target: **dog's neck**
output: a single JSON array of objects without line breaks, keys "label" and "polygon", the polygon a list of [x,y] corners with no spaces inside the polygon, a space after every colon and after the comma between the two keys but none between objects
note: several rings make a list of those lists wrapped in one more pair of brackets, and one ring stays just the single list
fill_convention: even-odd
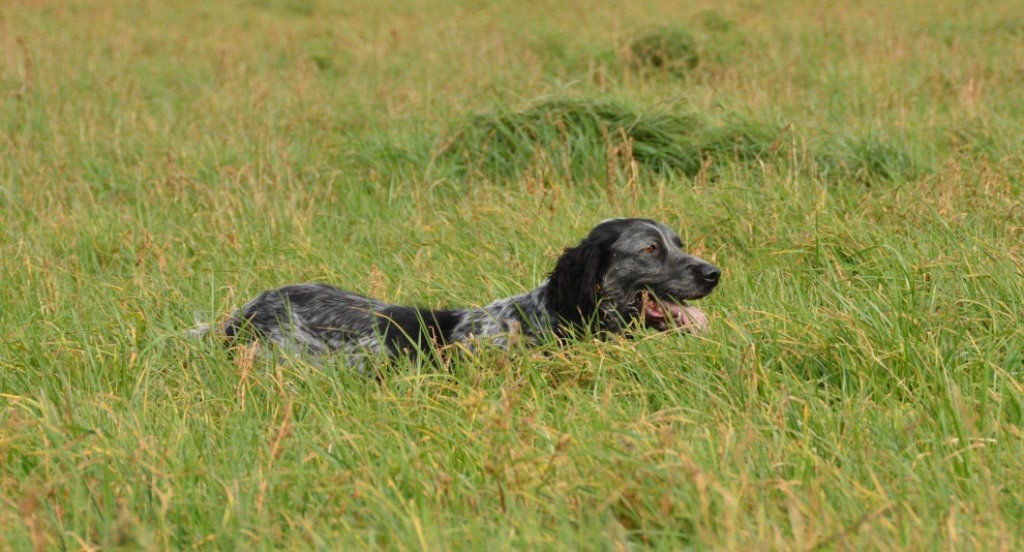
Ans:
[{"label": "dog's neck", "polygon": [[597,296],[596,308],[578,311],[573,319],[567,320],[563,313],[573,306],[566,307],[559,311],[552,307],[550,282],[546,280],[533,290],[494,301],[484,307],[465,309],[465,325],[458,330],[472,333],[478,337],[493,337],[509,333],[518,333],[530,337],[553,331],[559,338],[583,332],[604,333],[619,333],[627,326],[627,322],[610,301],[602,300],[603,294],[595,288]]},{"label": "dog's neck", "polygon": [[[509,299],[515,302],[535,306],[546,330],[552,330],[562,336],[575,332],[619,332],[625,327],[626,323],[611,301],[607,301],[602,288],[598,284],[594,289],[594,309],[586,305],[553,305],[549,288],[550,280],[545,280],[534,290]],[[573,314],[568,318],[566,314]]]}]

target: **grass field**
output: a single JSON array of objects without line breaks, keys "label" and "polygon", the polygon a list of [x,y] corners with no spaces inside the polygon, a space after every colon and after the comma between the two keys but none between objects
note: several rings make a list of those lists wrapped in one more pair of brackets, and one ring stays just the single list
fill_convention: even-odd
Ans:
[{"label": "grass field", "polygon": [[[1024,538],[1024,18],[1016,0],[826,3],[805,1],[581,2],[234,0],[211,2],[4,0],[0,13],[0,549],[614,549],[1022,549]],[[559,254],[598,221],[613,216],[655,217],[678,229],[691,250],[725,268],[722,286],[702,304],[713,325],[703,337],[655,335],[506,354],[487,350],[440,368],[403,361],[384,366],[380,383],[330,364],[233,360],[217,343],[184,339],[195,318],[212,322],[264,289],[291,282],[321,280],[391,301],[429,306],[480,304],[536,286]]]}]

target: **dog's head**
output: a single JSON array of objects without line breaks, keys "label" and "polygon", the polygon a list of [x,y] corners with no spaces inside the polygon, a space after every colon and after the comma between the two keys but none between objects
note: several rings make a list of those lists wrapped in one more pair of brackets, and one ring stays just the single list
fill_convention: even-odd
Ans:
[{"label": "dog's head", "polygon": [[617,332],[636,320],[661,331],[677,326],[692,331],[701,330],[708,325],[705,313],[685,302],[706,296],[717,286],[721,273],[719,268],[685,252],[679,236],[666,225],[647,219],[614,219],[599,223],[577,247],[566,249],[549,276],[548,287],[548,304],[565,325],[580,327],[596,322],[600,329]]}]

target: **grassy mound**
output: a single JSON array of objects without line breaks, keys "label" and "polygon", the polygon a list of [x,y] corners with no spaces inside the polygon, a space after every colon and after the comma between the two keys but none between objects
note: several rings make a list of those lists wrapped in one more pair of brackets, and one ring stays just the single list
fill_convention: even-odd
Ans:
[{"label": "grassy mound", "polygon": [[820,146],[814,156],[815,171],[821,177],[832,180],[846,180],[868,185],[880,182],[888,182],[913,179],[923,171],[921,165],[909,151],[894,142],[875,135],[869,135],[861,138],[833,137]]},{"label": "grassy mound", "polygon": [[1020,37],[1024,36],[1024,16],[1015,15],[1013,16],[1009,16],[998,20],[994,27],[995,30],[1014,36]]},{"label": "grassy mound", "polygon": [[639,69],[648,69],[675,74],[685,74],[697,66],[700,60],[696,41],[690,33],[684,29],[667,27],[650,30],[637,34],[628,44],[626,50],[626,60],[632,66]]},{"label": "grassy mound", "polygon": [[513,178],[528,168],[543,168],[560,172],[564,176],[577,180],[599,175],[618,160],[635,161],[643,168],[662,174],[676,173],[693,176],[703,168],[724,161],[750,161],[771,150],[779,127],[758,122],[738,121],[714,126],[698,115],[663,112],[645,112],[619,102],[575,99],[554,99],[520,110],[499,109],[471,116],[444,140],[439,156],[454,160],[461,169],[482,174],[491,179]]},{"label": "grassy mound", "polygon": [[573,35],[546,35],[534,42],[533,51],[545,64],[547,72],[563,78],[577,77],[600,72],[603,78],[616,77],[624,73],[636,73],[643,77],[680,77],[690,74],[698,67],[723,65],[745,47],[745,39],[735,31],[735,23],[717,11],[709,10],[700,14],[685,26],[661,27],[636,30],[617,40],[613,47],[607,39],[587,45],[579,45]]}]

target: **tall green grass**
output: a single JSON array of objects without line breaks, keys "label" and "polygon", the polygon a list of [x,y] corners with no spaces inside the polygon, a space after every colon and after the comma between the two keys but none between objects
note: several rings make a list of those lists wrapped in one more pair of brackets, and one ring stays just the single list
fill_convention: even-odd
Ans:
[{"label": "tall green grass", "polygon": [[[807,2],[621,5],[474,4],[397,6],[288,0],[226,3],[14,2],[0,8],[0,525],[0,549],[371,548],[416,549],[1017,549],[1024,524],[1024,271],[1021,132],[1024,117],[1019,60],[1024,45],[1012,2],[833,5],[824,18]],[[576,243],[595,222],[614,216],[647,216],[678,227],[690,250],[724,267],[723,285],[702,303],[713,324],[703,336],[655,335],[504,352],[487,350],[440,367],[404,360],[379,364],[380,378],[362,377],[334,361],[251,359],[182,335],[195,321],[216,321],[263,289],[290,282],[321,280],[391,301],[429,306],[478,305],[537,285],[564,246]],[[701,60],[682,74],[635,69],[621,57],[628,40],[647,29],[688,29]]]}]

